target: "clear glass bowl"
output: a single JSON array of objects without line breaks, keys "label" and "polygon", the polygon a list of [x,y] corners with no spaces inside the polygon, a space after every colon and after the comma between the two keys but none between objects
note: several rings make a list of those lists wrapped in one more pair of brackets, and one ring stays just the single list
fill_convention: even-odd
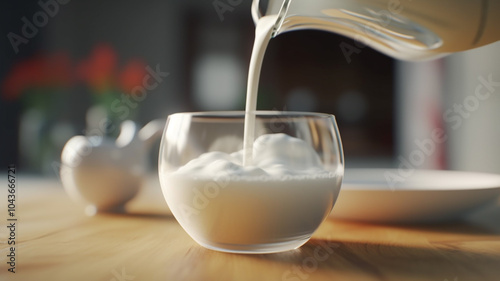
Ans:
[{"label": "clear glass bowl", "polygon": [[159,176],[164,196],[174,216],[189,235],[202,246],[219,251],[243,253],[269,253],[295,249],[306,243],[314,232],[331,211],[339,193],[344,171],[343,153],[339,132],[333,115],[317,113],[256,111],[255,142],[252,151],[253,160],[252,165],[242,165],[243,149],[244,112],[218,112],[176,113],[168,117],[160,148],[159,161]]}]

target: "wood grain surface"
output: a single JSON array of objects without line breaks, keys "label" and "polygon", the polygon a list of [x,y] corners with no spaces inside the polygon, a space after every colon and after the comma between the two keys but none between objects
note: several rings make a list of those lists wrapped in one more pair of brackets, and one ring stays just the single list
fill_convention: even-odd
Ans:
[{"label": "wood grain surface", "polygon": [[467,280],[500,281],[500,204],[463,221],[436,225],[375,225],[356,222],[328,220],[323,223],[309,242],[299,249],[277,254],[255,255],[228,254],[205,249],[195,243],[183,230],[170,213],[161,193],[159,185],[153,178],[147,182],[139,195],[127,207],[127,212],[122,214],[99,214],[91,218],[84,215],[82,206],[71,201],[65,193],[58,181],[20,176],[17,183],[18,187],[16,242],[16,273],[8,273],[7,257],[9,253],[7,219],[7,195],[5,187],[0,191],[2,226],[0,232],[1,252],[0,280],[83,280],[122,281],[129,280],[272,280],[290,281],[309,280],[408,280],[463,281]]}]

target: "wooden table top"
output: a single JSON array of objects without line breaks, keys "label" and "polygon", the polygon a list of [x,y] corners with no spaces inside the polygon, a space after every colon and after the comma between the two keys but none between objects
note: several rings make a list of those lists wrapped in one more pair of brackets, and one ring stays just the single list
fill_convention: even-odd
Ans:
[{"label": "wooden table top", "polygon": [[17,182],[16,273],[8,273],[8,263],[9,246],[6,239],[10,231],[5,225],[7,217],[7,195],[5,187],[0,190],[2,225],[0,232],[1,251],[0,280],[85,280],[120,281],[129,280],[272,280],[289,281],[312,280],[433,280],[437,281],[500,280],[500,204],[460,222],[437,225],[414,225],[410,226],[378,225],[329,219],[322,224],[309,242],[299,249],[283,253],[250,255],[220,253],[198,246],[183,230],[170,213],[161,193],[158,183],[153,179],[147,182],[141,192],[127,207],[127,214],[99,214],[93,217],[85,216],[81,205],[73,203],[65,193],[59,181],[18,176]]}]

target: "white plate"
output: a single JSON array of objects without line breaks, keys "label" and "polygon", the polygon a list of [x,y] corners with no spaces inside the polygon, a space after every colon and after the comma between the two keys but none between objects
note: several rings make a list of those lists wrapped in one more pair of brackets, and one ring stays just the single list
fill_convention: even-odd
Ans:
[{"label": "white plate", "polygon": [[408,171],[395,169],[348,169],[345,174],[345,178],[337,201],[330,216],[335,218],[362,221],[393,223],[433,222],[456,219],[462,217],[479,208],[496,202],[500,194],[500,175],[470,172],[427,170],[415,170],[410,176]]}]

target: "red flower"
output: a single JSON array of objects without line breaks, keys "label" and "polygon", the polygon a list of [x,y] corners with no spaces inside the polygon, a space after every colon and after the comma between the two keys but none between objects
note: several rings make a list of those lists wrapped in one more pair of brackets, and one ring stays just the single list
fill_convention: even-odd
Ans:
[{"label": "red flower", "polygon": [[130,61],[126,64],[124,68],[119,75],[118,82],[121,88],[128,94],[132,94],[132,90],[136,87],[143,86],[143,81],[146,74],[146,64],[142,60],[136,59]]},{"label": "red flower", "polygon": [[4,98],[8,100],[13,100],[19,98],[22,93],[27,90],[50,87],[64,87],[70,85],[72,80],[71,71],[71,62],[68,55],[65,53],[57,53],[51,56],[43,55],[37,55],[31,58],[20,61],[14,65],[6,77],[2,84],[2,90]]},{"label": "red flower", "polygon": [[77,68],[77,75],[79,79],[86,82],[99,93],[106,93],[112,86],[114,78],[114,72],[116,67],[117,57],[113,49],[108,44],[101,44],[96,46],[87,60],[83,60]]},{"label": "red flower", "polygon": [[40,82],[43,71],[43,64],[40,56],[36,56],[36,57],[29,59],[24,60],[19,62],[14,65],[4,81],[2,85],[2,91],[5,98],[9,100],[13,100],[19,97],[23,92],[25,90],[31,87]]},{"label": "red flower", "polygon": [[5,99],[10,100],[16,99],[26,91],[30,90],[34,94],[45,92],[54,88],[69,87],[76,78],[88,85],[96,94],[105,94],[116,92],[119,88],[128,94],[133,94],[134,87],[143,86],[144,80],[147,74],[146,69],[146,65],[141,59],[134,59],[129,61],[118,74],[117,71],[117,55],[112,46],[102,43],[95,46],[88,58],[81,61],[74,70],[70,57],[64,52],[55,53],[50,55],[45,54],[34,56],[28,59],[21,61],[14,65],[1,85],[2,95]]}]

